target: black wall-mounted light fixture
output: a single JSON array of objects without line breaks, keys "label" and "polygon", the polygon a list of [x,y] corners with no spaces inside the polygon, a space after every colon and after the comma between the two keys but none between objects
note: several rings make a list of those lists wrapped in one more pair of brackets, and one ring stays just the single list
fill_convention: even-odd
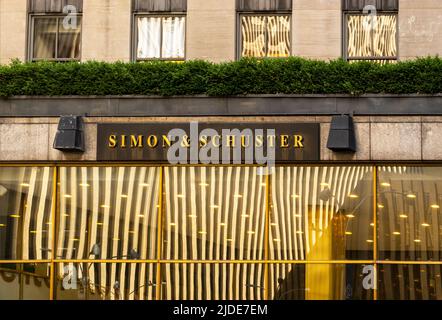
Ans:
[{"label": "black wall-mounted light fixture", "polygon": [[61,116],[58,126],[58,131],[57,131],[53,147],[58,150],[62,151],[81,152],[85,152],[84,141],[84,131],[83,120],[81,116],[69,115],[71,116]]},{"label": "black wall-mounted light fixture", "polygon": [[356,152],[356,140],[353,120],[352,116],[348,115],[341,115],[339,116],[333,116],[332,119],[329,135],[327,144],[327,148],[333,151],[338,152]]}]

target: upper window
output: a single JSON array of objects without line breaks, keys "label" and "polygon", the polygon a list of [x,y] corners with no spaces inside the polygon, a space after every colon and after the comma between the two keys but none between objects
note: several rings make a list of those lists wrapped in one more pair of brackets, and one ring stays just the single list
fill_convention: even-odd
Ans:
[{"label": "upper window", "polygon": [[83,0],[28,0],[28,13],[30,14],[29,27],[28,60],[33,61],[47,60],[52,61],[63,61],[80,60],[81,56],[81,39]]},{"label": "upper window", "polygon": [[357,1],[347,0],[342,0],[342,7],[345,13],[344,26],[345,37],[344,42],[344,57],[349,61],[362,61],[367,60],[382,63],[395,62],[398,58],[398,47],[397,34],[398,26],[397,21],[399,5],[399,0],[379,0],[375,1],[369,0],[361,0]]},{"label": "upper window", "polygon": [[241,57],[257,57],[261,58],[270,57],[287,57],[290,55],[291,47],[291,15],[259,15],[247,14],[240,17],[241,22],[240,43],[240,47]]},{"label": "upper window", "polygon": [[66,16],[43,16],[32,16],[31,27],[32,30],[31,35],[30,60],[35,61],[43,60],[58,61],[80,60],[81,52],[81,17],[77,15],[75,20],[66,20]]},{"label": "upper window", "polygon": [[378,14],[374,15],[360,14],[346,14],[346,32],[347,36],[346,43],[346,58],[350,61],[358,61],[365,60],[376,61],[382,63],[387,63],[397,60],[397,14]]},{"label": "upper window", "polygon": [[185,26],[186,20],[185,16],[181,15],[158,16],[146,15],[136,17],[136,60],[143,60],[159,59],[166,60],[185,60],[185,40],[186,30]]}]

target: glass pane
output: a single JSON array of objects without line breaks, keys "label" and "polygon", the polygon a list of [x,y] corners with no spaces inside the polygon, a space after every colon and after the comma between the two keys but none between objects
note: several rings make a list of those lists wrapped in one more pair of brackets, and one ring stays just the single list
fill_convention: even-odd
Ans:
[{"label": "glass pane", "polygon": [[374,56],[395,57],[397,56],[396,31],[397,32],[397,15],[380,15],[375,17],[376,21],[376,28],[373,34],[374,38]]},{"label": "glass pane", "polygon": [[265,212],[265,205],[266,191],[265,176],[259,174],[259,167],[166,167],[164,181],[164,206],[163,259],[231,260],[259,260],[264,258]]},{"label": "glass pane", "polygon": [[347,42],[347,57],[368,57],[373,56],[373,48],[372,33],[371,33],[373,21],[371,16],[365,15],[349,15],[347,18],[347,33],[348,37]]},{"label": "glass pane", "polygon": [[139,17],[138,20],[138,34],[137,57],[138,59],[159,58],[162,56],[160,55],[161,49],[161,18],[147,17]]},{"label": "glass pane", "polygon": [[50,296],[50,271],[49,264],[0,264],[0,300],[49,300]]},{"label": "glass pane", "polygon": [[[397,25],[397,15],[379,15],[375,16],[367,15],[349,15],[347,18],[347,32],[348,36],[347,43],[347,57],[397,57],[397,43],[396,39]],[[374,60],[374,62],[378,62],[379,60]],[[385,63],[384,59],[380,61]]]},{"label": "glass pane", "polygon": [[241,27],[242,43],[241,45],[242,51],[241,55],[244,57],[266,57],[266,16],[241,16]]},{"label": "glass pane", "polygon": [[342,264],[269,264],[269,278],[270,286],[269,299],[278,300],[369,300],[373,299],[374,275],[373,266]]},{"label": "glass pane", "polygon": [[56,46],[57,24],[57,18],[35,17],[34,20],[34,28],[33,51],[33,59],[52,59],[56,58]]},{"label": "glass pane", "polygon": [[391,167],[380,167],[378,177],[378,237],[379,259],[384,260],[402,260],[421,261],[431,260],[442,261],[442,236],[441,232],[442,222],[440,206],[442,206],[442,167],[415,167],[393,166]]},{"label": "glass pane", "polygon": [[185,17],[169,17],[167,18],[163,18],[163,31],[162,38],[163,36],[162,53],[162,58],[170,59],[171,58],[177,58],[184,59],[185,37]]},{"label": "glass pane", "polygon": [[265,269],[264,265],[258,264],[166,264],[161,266],[162,280],[162,299],[171,300],[259,300],[264,298],[264,277]]},{"label": "glass pane", "polygon": [[270,238],[270,259],[275,260],[324,260],[371,259],[373,255],[372,198],[372,167],[367,166],[313,167],[287,167],[276,167],[276,172],[271,177]]},{"label": "glass pane", "polygon": [[269,16],[267,19],[268,46],[268,50],[267,57],[287,57],[290,55],[291,31],[291,20],[290,16]]},{"label": "glass pane", "polygon": [[76,25],[71,22],[70,24],[63,24],[63,18],[59,20],[59,29],[58,50],[58,54],[57,58],[70,59],[80,59],[81,49],[81,17],[77,17]]},{"label": "glass pane", "polygon": [[399,265],[379,265],[379,298],[382,300],[442,300],[442,282],[441,278],[442,270],[442,265],[410,265],[403,264]]},{"label": "glass pane", "polygon": [[94,263],[90,264],[84,263],[61,263],[57,265],[56,278],[56,289],[55,298],[58,300],[154,300],[156,296],[156,283],[157,276],[155,264],[136,263]]},{"label": "glass pane", "polygon": [[57,257],[67,259],[152,259],[156,257],[159,193],[159,167],[60,167],[60,191],[57,246]]},{"label": "glass pane", "polygon": [[52,216],[52,187],[53,169],[48,167],[2,167],[0,170],[0,260],[11,260],[50,259],[52,248],[52,234],[51,230]]}]

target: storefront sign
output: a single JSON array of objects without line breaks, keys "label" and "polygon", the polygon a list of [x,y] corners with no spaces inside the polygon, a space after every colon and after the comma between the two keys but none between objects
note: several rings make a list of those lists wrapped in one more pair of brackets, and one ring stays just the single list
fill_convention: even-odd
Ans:
[{"label": "storefront sign", "polygon": [[194,122],[190,123],[166,123],[98,124],[97,151],[97,161],[142,161],[168,163],[210,163],[214,164],[237,163],[248,163],[264,164],[268,159],[279,162],[318,161],[320,152],[320,134],[319,124],[312,123],[201,123]]}]

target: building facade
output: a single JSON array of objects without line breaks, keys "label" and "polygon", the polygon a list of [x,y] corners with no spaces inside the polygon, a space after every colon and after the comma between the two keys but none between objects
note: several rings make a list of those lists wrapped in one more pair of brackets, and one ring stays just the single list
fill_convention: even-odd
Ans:
[{"label": "building facade", "polygon": [[[268,95],[233,97],[146,97],[134,96],[86,97],[70,96],[54,97],[20,96],[0,99],[0,299],[108,299],[112,300],[237,299],[396,299],[415,300],[442,299],[442,201],[442,95]],[[295,56],[324,60],[342,58],[351,61],[366,60],[388,63],[442,53],[442,2],[437,0],[360,1],[348,0],[249,0],[114,0],[108,1],[0,0],[0,62],[5,65],[13,59],[28,61],[120,61],[169,60],[173,62],[196,59],[224,62],[246,57],[269,58]],[[222,133],[203,139],[197,130],[197,149],[209,145],[218,150],[226,139],[230,148],[264,145],[276,148],[274,167],[259,161],[255,153],[251,162],[206,163],[188,158],[174,165],[167,156],[172,144],[169,130],[179,128],[189,135],[182,143],[190,150],[191,125],[197,122],[201,129],[241,129],[238,140]],[[253,131],[248,142],[244,129],[275,129],[275,133]],[[344,145],[333,145],[334,133]]]}]

